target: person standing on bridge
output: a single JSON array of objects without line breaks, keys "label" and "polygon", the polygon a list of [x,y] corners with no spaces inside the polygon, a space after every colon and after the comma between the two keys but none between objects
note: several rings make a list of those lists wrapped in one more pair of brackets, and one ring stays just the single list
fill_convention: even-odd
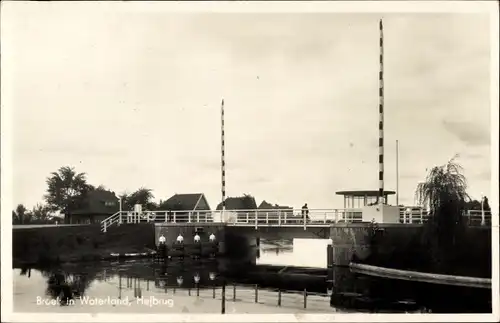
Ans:
[{"label": "person standing on bridge", "polygon": [[305,218],[305,221],[309,222],[310,220],[309,216],[309,212],[308,207],[306,202],[302,208],[302,216],[304,220]]}]

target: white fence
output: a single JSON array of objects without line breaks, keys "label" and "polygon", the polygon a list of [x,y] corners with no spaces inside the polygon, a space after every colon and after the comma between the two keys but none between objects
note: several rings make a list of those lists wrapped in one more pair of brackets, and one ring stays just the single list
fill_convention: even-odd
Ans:
[{"label": "white fence", "polygon": [[[350,223],[362,222],[362,209],[311,209],[304,213],[302,209],[255,209],[251,210],[238,210],[214,211],[208,210],[186,211],[144,211],[140,212],[128,211],[117,212],[101,222],[102,231],[106,232],[107,228],[115,224],[130,223],[157,222],[178,223],[209,223],[213,222],[244,226],[295,226],[323,226],[327,224],[347,222]],[[400,214],[400,223],[424,223],[428,218],[427,212],[421,208],[414,208],[408,209],[402,206]],[[482,215],[481,211],[467,211],[465,215],[469,224],[482,223]],[[490,222],[491,215],[486,211],[485,216],[487,222]]]}]

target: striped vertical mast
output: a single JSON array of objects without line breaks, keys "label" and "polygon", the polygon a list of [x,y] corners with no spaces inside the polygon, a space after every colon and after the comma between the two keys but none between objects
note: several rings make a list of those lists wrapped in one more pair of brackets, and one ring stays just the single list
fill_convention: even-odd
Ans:
[{"label": "striped vertical mast", "polygon": [[379,58],[380,67],[379,74],[379,204],[384,204],[384,64],[383,32],[383,26],[382,19],[380,19],[379,24],[380,39],[379,42],[379,51],[380,49]]},{"label": "striped vertical mast", "polygon": [[224,121],[224,99],[222,99],[221,108],[221,182],[222,204],[222,211],[225,211],[225,197],[226,193],[225,182],[225,142]]}]

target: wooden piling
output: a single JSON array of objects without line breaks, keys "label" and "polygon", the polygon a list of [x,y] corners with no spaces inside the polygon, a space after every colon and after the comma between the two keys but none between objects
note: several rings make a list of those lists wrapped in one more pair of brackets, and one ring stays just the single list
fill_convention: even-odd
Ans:
[{"label": "wooden piling", "polygon": [[222,308],[221,310],[221,314],[225,314],[225,300],[226,302],[225,295],[225,289],[226,285],[225,282],[223,282],[222,287],[222,299],[221,303]]}]

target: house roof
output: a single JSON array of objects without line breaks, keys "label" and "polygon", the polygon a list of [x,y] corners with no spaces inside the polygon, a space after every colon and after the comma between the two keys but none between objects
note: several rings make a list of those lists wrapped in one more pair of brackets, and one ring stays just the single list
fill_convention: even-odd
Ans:
[{"label": "house roof", "polygon": [[263,201],[262,201],[258,208],[259,209],[293,209],[292,207],[286,206],[276,205],[278,204],[272,205],[273,204],[266,202],[265,200]]},{"label": "house roof", "polygon": [[260,205],[257,207],[260,209],[271,209],[275,207],[270,203],[269,203],[264,200],[265,201],[262,201]]},{"label": "house roof", "polygon": [[[72,212],[72,214],[78,215],[79,214],[110,214],[110,215],[119,211],[119,206],[118,199],[115,194],[116,193],[106,190],[93,190],[87,193],[87,195],[84,201],[84,207],[81,208]],[[106,205],[106,202],[114,202],[114,205]]]},{"label": "house roof", "polygon": [[[248,197],[242,196],[244,197],[229,197],[225,199],[225,204],[226,210],[238,210],[253,209],[257,209],[257,205],[255,200],[254,198],[249,196]],[[217,210],[222,210],[222,203],[218,203]]]},{"label": "house roof", "polygon": [[193,193],[189,194],[176,194],[169,198],[162,207],[166,207],[169,210],[195,210],[201,199],[204,199],[207,205],[209,205],[203,193]]}]

